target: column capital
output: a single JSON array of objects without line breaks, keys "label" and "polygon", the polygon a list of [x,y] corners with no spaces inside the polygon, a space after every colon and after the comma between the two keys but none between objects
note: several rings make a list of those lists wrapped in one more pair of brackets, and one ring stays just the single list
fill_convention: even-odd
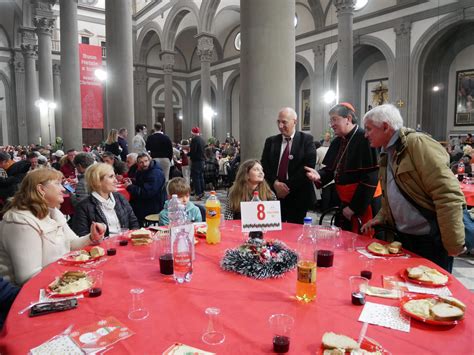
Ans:
[{"label": "column capital", "polygon": [[394,26],[394,32],[396,33],[397,37],[400,36],[405,36],[410,35],[411,31],[411,22],[405,21]]},{"label": "column capital", "polygon": [[315,57],[321,57],[325,55],[325,45],[323,44],[317,44],[313,49],[313,53]]},{"label": "column capital", "polygon": [[54,27],[55,21],[54,19],[46,17],[35,17],[34,19],[34,23],[36,27],[37,34],[43,34],[47,35],[52,36],[52,32]]},{"label": "column capital", "polygon": [[56,4],[57,0],[32,0],[31,2],[36,16],[51,16],[53,15],[53,11],[52,9],[55,4]]},{"label": "column capital", "polygon": [[338,16],[342,14],[353,14],[355,7],[356,0],[334,0],[334,5],[336,8],[336,12]]},{"label": "column capital", "polygon": [[202,62],[211,62],[212,60],[214,49],[214,43],[213,45],[214,36],[210,34],[205,33],[201,33],[195,36],[196,39],[197,37],[198,43],[197,50],[197,54]]},{"label": "column capital", "polygon": [[21,47],[23,55],[27,58],[37,59],[38,46],[33,44],[22,44]]},{"label": "column capital", "polygon": [[21,27],[20,29],[21,35],[22,45],[37,45],[37,38],[35,30],[35,28],[29,27]]},{"label": "column capital", "polygon": [[20,73],[24,73],[25,69],[24,67],[24,63],[25,62],[16,60],[16,61],[13,62],[13,64],[15,72]]},{"label": "column capital", "polygon": [[147,73],[146,68],[137,68],[134,72],[134,81],[136,85],[143,85],[147,83],[148,76]]},{"label": "column capital", "polygon": [[53,75],[58,76],[60,75],[61,71],[61,65],[57,63],[55,63],[55,65],[54,63],[52,67],[53,69]]},{"label": "column capital", "polygon": [[175,62],[175,52],[171,51],[163,51],[160,53],[160,57],[162,62],[163,69],[166,74],[171,74],[173,71],[174,66]]}]

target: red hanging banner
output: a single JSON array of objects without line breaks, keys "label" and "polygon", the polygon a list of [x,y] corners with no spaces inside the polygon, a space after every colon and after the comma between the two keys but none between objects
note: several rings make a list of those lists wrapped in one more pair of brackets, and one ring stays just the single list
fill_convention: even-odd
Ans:
[{"label": "red hanging banner", "polygon": [[102,69],[102,47],[84,44],[79,44],[80,68],[81,99],[82,115],[82,127],[89,129],[104,129],[103,101],[103,83],[96,77],[95,72],[98,69]]}]

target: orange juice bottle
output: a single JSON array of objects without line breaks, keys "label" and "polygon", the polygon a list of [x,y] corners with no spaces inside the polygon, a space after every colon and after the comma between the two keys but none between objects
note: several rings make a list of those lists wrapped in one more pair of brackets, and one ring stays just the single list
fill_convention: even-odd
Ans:
[{"label": "orange juice bottle", "polygon": [[221,207],[220,202],[217,197],[215,191],[211,191],[210,195],[206,202],[205,206],[206,210],[206,221],[207,225],[206,242],[209,244],[215,244],[220,243],[221,237],[219,228],[221,216]]},{"label": "orange juice bottle", "polygon": [[312,221],[311,217],[305,217],[304,219],[303,234],[298,239],[298,258],[297,271],[296,294],[296,298],[300,301],[307,303],[313,301],[316,297],[316,263],[314,260],[314,253],[316,245],[315,240],[312,234]]}]

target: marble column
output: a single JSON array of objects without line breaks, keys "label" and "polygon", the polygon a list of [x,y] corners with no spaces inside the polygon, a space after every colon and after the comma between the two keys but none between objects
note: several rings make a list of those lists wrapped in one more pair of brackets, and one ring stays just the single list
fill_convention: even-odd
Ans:
[{"label": "marble column", "polygon": [[173,69],[175,62],[175,53],[171,51],[162,51],[160,55],[162,63],[164,74],[164,82],[165,104],[165,132],[170,138],[174,143],[175,139],[175,134],[173,104]]},{"label": "marble column", "polygon": [[16,107],[18,128],[18,134],[19,144],[24,145],[28,144],[27,128],[26,123],[26,111],[25,88],[25,68],[23,60],[16,59],[14,64],[15,78],[15,85]]},{"label": "marble column", "polygon": [[327,115],[324,111],[323,101],[324,89],[325,44],[317,44],[313,50],[314,58],[314,74],[312,83],[311,98],[311,133],[316,140],[320,140],[319,139],[327,129]]},{"label": "marble column", "polygon": [[394,77],[394,82],[392,86],[393,90],[393,94],[391,101],[398,107],[406,125],[410,127],[416,127],[417,123],[416,118],[409,118],[407,113],[408,103],[410,65],[410,47],[411,25],[409,22],[402,22],[395,26],[394,30],[396,34],[396,50]]},{"label": "marble column", "polygon": [[338,101],[343,102],[347,101],[353,103],[353,14],[356,0],[334,0],[334,4],[336,8],[338,23],[338,36],[337,59],[337,81]]},{"label": "marble column", "polygon": [[213,111],[215,111],[212,105],[210,71],[210,66],[213,56],[214,47],[212,34],[201,33],[195,37],[198,39],[197,53],[201,62],[201,83],[200,116],[199,125],[201,129],[201,135],[205,141],[212,136],[212,131]]},{"label": "marble column", "polygon": [[[56,1],[54,0],[36,0],[34,3],[34,15],[33,22],[36,28],[36,32],[38,37],[38,60],[39,82],[39,90],[40,98],[48,102],[53,102],[54,98],[53,78],[52,67],[52,32],[55,21],[53,15],[52,7]],[[43,139],[43,144],[52,143],[54,140],[54,135],[55,131],[53,113],[51,109],[47,108],[40,113],[41,123],[41,135]]]},{"label": "marble column", "polygon": [[25,76],[25,90],[26,112],[27,138],[28,144],[39,144],[44,142],[41,136],[41,127],[39,111],[35,104],[39,97],[38,78],[37,80],[36,65],[37,53],[38,47],[34,28],[22,28],[22,43],[21,47],[24,58]]},{"label": "marble column", "polygon": [[[149,104],[147,98],[147,85],[148,81],[147,70],[145,66],[136,66],[134,73],[134,93],[135,99],[134,112],[137,123],[143,123],[148,125],[147,108]],[[130,135],[132,132],[129,132]]]},{"label": "marble column", "polygon": [[61,68],[60,64],[55,63],[57,64],[53,64],[53,79],[54,97],[54,101],[56,104],[56,108],[54,111],[55,135],[53,138],[53,142],[56,137],[63,137],[63,129],[61,109],[61,82],[60,80]]},{"label": "marble column", "polygon": [[186,84],[186,94],[184,99],[183,97],[183,113],[182,130],[183,134],[182,135],[183,139],[187,139],[191,134],[191,130],[194,125],[193,122],[193,118],[196,113],[192,112],[192,98],[191,81],[187,79]]},{"label": "marble column", "polygon": [[295,108],[295,31],[294,24],[295,2],[284,0],[241,0],[241,24],[240,85],[240,119],[241,161],[251,158],[261,158],[264,142],[267,137],[278,133],[278,128],[276,123],[278,112],[281,108],[287,106]]},{"label": "marble column", "polygon": [[60,110],[63,127],[67,127],[67,129],[62,129],[62,136],[65,149],[80,149],[83,143],[82,128],[82,118],[79,65],[79,59],[77,6],[78,0],[60,0],[60,25],[61,47],[61,66],[62,68],[60,76],[61,88],[61,99]]},{"label": "marble column", "polygon": [[220,142],[224,142],[226,137],[226,133],[230,130],[228,129],[226,120],[225,103],[223,83],[223,73],[219,71],[216,74],[217,81],[216,104],[216,108],[217,114],[215,118],[215,125],[216,137]]},{"label": "marble column", "polygon": [[[107,41],[106,45],[107,55],[107,86],[106,90],[107,100],[107,113],[108,127],[117,129],[121,128],[125,128],[130,132],[134,132],[135,119],[134,118],[134,97],[133,68],[132,25],[131,0],[106,0],[106,33]],[[130,142],[134,135],[130,133],[129,138]]]}]

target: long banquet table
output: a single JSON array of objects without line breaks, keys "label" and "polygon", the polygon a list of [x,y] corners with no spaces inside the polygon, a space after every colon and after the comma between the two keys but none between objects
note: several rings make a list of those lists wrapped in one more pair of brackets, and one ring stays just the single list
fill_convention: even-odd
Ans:
[{"label": "long banquet table", "polygon": [[[38,290],[45,287],[58,275],[70,268],[54,262],[24,285],[11,310],[0,341],[0,353],[23,354],[61,332],[72,323],[76,329],[113,315],[137,334],[114,345],[109,354],[160,354],[174,342],[181,342],[204,350],[225,354],[255,354],[272,352],[272,336],[268,324],[269,315],[276,313],[287,313],[294,317],[295,323],[291,339],[290,354],[320,353],[322,333],[331,331],[357,338],[363,324],[357,320],[364,307],[351,305],[348,276],[359,274],[364,258],[357,251],[335,250],[335,267],[317,270],[317,300],[307,305],[295,300],[296,271],[292,270],[279,279],[256,280],[221,270],[218,264],[225,250],[239,245],[243,239],[235,221],[233,227],[227,223],[220,245],[207,245],[203,239],[196,246],[196,255],[192,282],[180,285],[160,275],[158,260],[150,260],[150,246],[133,246],[117,247],[117,254],[98,266],[104,273],[103,292],[101,297],[79,299],[79,307],[73,310],[30,318],[17,312],[38,298]],[[433,326],[412,320],[409,334],[369,324],[367,336],[377,341],[393,354],[472,354],[472,337],[474,333],[474,303],[472,295],[455,277],[448,286],[455,297],[467,304],[465,319],[455,326]],[[374,272],[370,285],[382,286],[382,275],[396,275],[403,268],[423,264],[434,267],[429,261],[414,256],[407,259],[375,259]],[[212,346],[203,343],[200,337],[208,324],[204,311],[209,306],[221,308],[220,317],[226,337],[224,344]],[[151,314],[146,320],[130,321],[127,316],[131,302],[130,288],[144,288],[144,304]],[[282,231],[266,233],[266,239],[278,239],[284,241],[291,247],[296,247],[296,240],[301,231],[301,225],[285,224]],[[389,305],[398,305],[398,301],[367,296],[369,301]],[[366,246],[369,242],[369,238],[358,236],[357,246]],[[343,232],[342,238],[351,238],[351,233]]]},{"label": "long banquet table", "polygon": [[474,207],[474,184],[467,184],[461,183],[461,189],[466,199],[467,206]]}]

